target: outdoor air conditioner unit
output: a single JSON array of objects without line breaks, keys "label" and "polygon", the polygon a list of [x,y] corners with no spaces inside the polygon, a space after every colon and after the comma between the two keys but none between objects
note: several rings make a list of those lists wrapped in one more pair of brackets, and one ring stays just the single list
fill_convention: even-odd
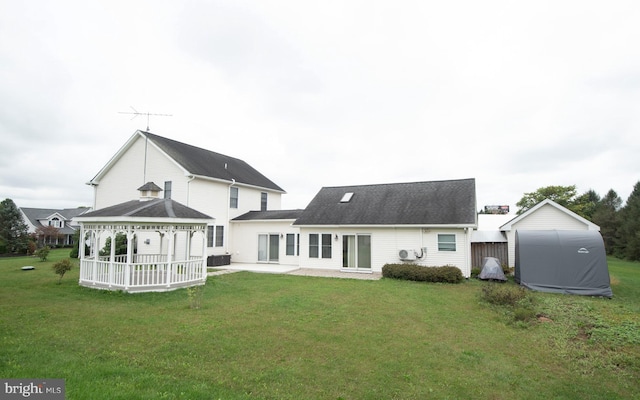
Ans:
[{"label": "outdoor air conditioner unit", "polygon": [[399,250],[398,255],[401,260],[406,261],[412,261],[416,259],[415,251],[414,250],[410,250],[402,249],[403,250]]}]

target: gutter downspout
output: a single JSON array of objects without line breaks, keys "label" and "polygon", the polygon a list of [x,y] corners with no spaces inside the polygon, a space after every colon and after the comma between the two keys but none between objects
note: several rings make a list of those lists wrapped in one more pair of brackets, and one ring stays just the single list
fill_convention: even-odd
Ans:
[{"label": "gutter downspout", "polygon": [[[229,254],[230,243],[231,239],[230,228],[230,191],[232,186],[237,182],[232,177],[231,182],[228,186],[227,205],[227,216],[226,220],[227,230],[227,239],[225,242],[225,254]],[[226,168],[226,163],[225,166]]]},{"label": "gutter downspout", "polygon": [[189,175],[188,178],[189,178],[187,182],[187,191],[186,206],[190,207],[189,200],[190,202],[190,184],[195,178],[195,176],[193,175]]}]

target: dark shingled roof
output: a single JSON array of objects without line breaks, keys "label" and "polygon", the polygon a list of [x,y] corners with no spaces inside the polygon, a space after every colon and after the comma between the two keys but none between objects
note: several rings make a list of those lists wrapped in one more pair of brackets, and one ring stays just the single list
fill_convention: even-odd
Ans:
[{"label": "dark shingled roof", "polygon": [[[293,225],[476,225],[476,204],[475,179],[455,180],[353,186],[333,187],[323,187],[299,217]],[[340,202],[346,193],[354,193],[348,202]]]},{"label": "dark shingled roof", "polygon": [[264,220],[278,220],[295,219],[299,218],[304,210],[297,209],[293,210],[278,210],[256,211],[250,211],[237,217],[232,220],[234,221]]},{"label": "dark shingled roof", "polygon": [[230,181],[235,180],[236,182],[278,191],[284,192],[284,190],[272,181],[258,171],[242,160],[224,155],[166,138],[147,132],[140,132],[146,136],[161,149],[171,157],[191,174],[198,175]]},{"label": "dark shingled roof", "polygon": [[207,215],[179,203],[170,199],[154,199],[156,200],[145,201],[133,200],[97,210],[87,213],[81,216],[82,218],[105,217],[133,217],[156,218],[173,218],[196,219],[214,219]]},{"label": "dark shingled roof", "polygon": [[148,182],[136,190],[141,191],[152,191],[159,192],[163,190],[162,188],[161,188],[153,182]]},{"label": "dark shingled roof", "polygon": [[56,213],[60,214],[61,216],[65,218],[65,224],[63,228],[59,228],[60,233],[65,234],[71,234],[76,231],[68,226],[73,217],[79,216],[91,209],[88,207],[83,207],[64,209],[27,208],[20,207],[22,211],[29,220],[31,224],[37,227],[42,226],[39,221],[47,218]]}]

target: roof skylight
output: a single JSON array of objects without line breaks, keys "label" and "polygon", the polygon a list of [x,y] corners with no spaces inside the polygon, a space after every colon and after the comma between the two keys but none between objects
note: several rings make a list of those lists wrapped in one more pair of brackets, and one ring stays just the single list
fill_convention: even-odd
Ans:
[{"label": "roof skylight", "polygon": [[348,192],[344,194],[344,195],[340,201],[342,203],[346,203],[350,201],[354,194],[353,192]]}]

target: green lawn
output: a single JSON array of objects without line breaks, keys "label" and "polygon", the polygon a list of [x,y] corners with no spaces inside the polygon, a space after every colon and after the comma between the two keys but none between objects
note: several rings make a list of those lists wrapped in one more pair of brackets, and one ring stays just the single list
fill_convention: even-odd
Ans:
[{"label": "green lawn", "polygon": [[[0,378],[66,378],[67,399],[524,399],[640,399],[640,264],[609,259],[614,299],[606,299],[531,293],[536,309],[553,322],[516,323],[510,310],[485,304],[480,297],[482,282],[472,280],[459,285],[431,284],[386,280],[374,281],[244,273],[234,273],[208,279],[200,309],[191,309],[186,289],[167,293],[130,294],[101,291],[78,287],[78,265],[58,283],[50,265],[67,255],[69,250],[55,250],[46,263],[33,258],[0,259]],[[35,265],[35,271],[19,270],[24,265]]]}]

